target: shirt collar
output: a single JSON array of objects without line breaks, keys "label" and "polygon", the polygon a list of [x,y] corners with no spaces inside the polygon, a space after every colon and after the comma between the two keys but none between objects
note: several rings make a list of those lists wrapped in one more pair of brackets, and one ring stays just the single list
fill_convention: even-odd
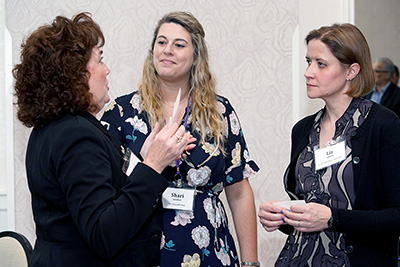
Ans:
[{"label": "shirt collar", "polygon": [[[389,81],[382,89],[380,93],[382,95],[383,95],[389,86],[391,82]],[[373,91],[377,93],[377,91],[376,84],[373,89]]]}]

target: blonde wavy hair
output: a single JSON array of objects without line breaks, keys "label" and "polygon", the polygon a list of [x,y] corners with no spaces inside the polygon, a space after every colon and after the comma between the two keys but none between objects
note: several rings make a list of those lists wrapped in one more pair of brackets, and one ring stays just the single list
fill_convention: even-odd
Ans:
[{"label": "blonde wavy hair", "polygon": [[175,23],[180,25],[186,29],[190,34],[194,49],[194,62],[190,70],[189,87],[189,94],[192,105],[192,119],[193,131],[198,130],[201,137],[200,143],[204,144],[207,139],[214,137],[216,146],[223,152],[224,140],[223,133],[223,117],[217,106],[217,96],[215,90],[215,80],[209,69],[207,44],[204,39],[205,33],[203,27],[195,17],[190,12],[172,12],[163,16],[158,22],[154,31],[152,43],[144,63],[142,78],[138,91],[142,99],[143,107],[148,114],[151,127],[154,127],[157,121],[160,125],[164,125],[164,118],[162,106],[162,97],[156,72],[153,61],[153,54],[154,46],[160,27],[165,23]]}]

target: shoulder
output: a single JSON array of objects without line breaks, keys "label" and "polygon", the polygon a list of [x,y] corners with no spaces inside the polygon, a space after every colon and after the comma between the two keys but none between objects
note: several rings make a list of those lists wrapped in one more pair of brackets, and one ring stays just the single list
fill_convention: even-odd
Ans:
[{"label": "shoulder", "polygon": [[220,103],[224,105],[225,106],[231,106],[230,102],[226,97],[219,95],[217,95],[217,103]]},{"label": "shoulder", "polygon": [[127,110],[131,112],[134,107],[138,109],[140,108],[141,104],[141,99],[137,91],[132,92],[132,93],[120,96],[110,102],[107,106],[105,110],[101,120],[107,120],[107,118],[115,116],[120,117],[124,117],[124,110]]},{"label": "shoulder", "polygon": [[137,91],[134,91],[134,92],[117,97],[115,100],[116,103],[123,106],[128,105],[134,99],[139,98],[140,100],[140,97]]},{"label": "shoulder", "polygon": [[140,97],[137,91],[134,91],[134,92],[120,96],[111,101],[110,102],[106,108],[106,112],[113,109],[116,105],[120,106],[125,107],[129,105],[136,99],[140,99]]},{"label": "shoulder", "polygon": [[384,124],[395,121],[399,119],[397,115],[391,110],[387,108],[382,105],[372,102],[372,105],[370,113],[371,117],[371,121],[372,120],[376,123]]},{"label": "shoulder", "polygon": [[225,103],[229,103],[229,100],[225,97],[221,95],[217,94],[217,101],[220,102]]},{"label": "shoulder", "polygon": [[[101,133],[100,129],[99,129],[92,123],[82,115],[67,115],[59,120],[53,122],[48,125],[49,131],[54,132],[54,136],[60,138],[64,140],[79,136],[91,136],[96,135]],[[93,117],[93,120],[97,120],[97,119]],[[92,115],[87,115],[90,116]]]},{"label": "shoulder", "polygon": [[400,93],[400,87],[395,84],[392,82],[390,82],[389,87],[387,87],[395,91]]},{"label": "shoulder", "polygon": [[400,88],[395,84],[391,82],[390,83],[384,95],[384,96],[389,97],[390,101],[393,102],[398,103],[400,100]]},{"label": "shoulder", "polygon": [[392,91],[392,95],[395,95],[398,101],[396,102],[399,103],[400,101],[400,87],[393,83],[391,83]]},{"label": "shoulder", "polygon": [[80,115],[72,115],[68,114],[57,120],[55,120],[49,123],[46,127],[50,128],[48,129],[57,131],[70,129],[83,128],[90,126],[90,122],[82,116]]},{"label": "shoulder", "polygon": [[217,102],[218,108],[221,112],[223,114],[228,115],[235,111],[232,105],[228,99],[228,98],[225,97],[220,95],[217,95]]},{"label": "shoulder", "polygon": [[365,134],[370,135],[368,134],[372,134],[375,136],[380,136],[381,134],[388,135],[390,134],[400,135],[400,121],[398,116],[391,110],[379,104],[372,102],[372,105],[368,115],[365,120],[357,130],[357,136],[362,136]]},{"label": "shoulder", "polygon": [[311,115],[307,116],[300,120],[293,126],[292,131],[293,133],[300,132],[298,131],[302,132],[306,130],[307,131],[311,128],[316,117],[321,111],[319,111]]},{"label": "shoulder", "polygon": [[[105,142],[105,136],[100,128],[95,126],[95,125],[83,116],[79,115],[66,115],[61,118],[50,122],[41,128],[33,130],[30,138],[33,143],[30,142],[33,147],[39,144],[46,144],[47,149],[49,150],[49,154],[56,155],[56,157],[63,157],[60,155],[71,155],[71,149],[78,149],[74,151],[81,151],[85,149],[96,150],[101,148]],[[94,116],[92,120],[97,120]],[[89,113],[88,116],[92,116]]]}]

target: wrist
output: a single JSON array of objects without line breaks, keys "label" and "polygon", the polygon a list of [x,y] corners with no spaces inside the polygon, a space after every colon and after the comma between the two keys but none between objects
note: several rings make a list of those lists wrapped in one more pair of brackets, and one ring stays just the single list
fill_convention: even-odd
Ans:
[{"label": "wrist", "polygon": [[260,262],[259,261],[255,262],[247,262],[243,261],[239,264],[242,266],[260,266]]},{"label": "wrist", "polygon": [[159,168],[156,164],[154,164],[150,161],[145,159],[142,163],[153,169],[155,171],[159,173],[160,174],[162,173],[163,169]]}]

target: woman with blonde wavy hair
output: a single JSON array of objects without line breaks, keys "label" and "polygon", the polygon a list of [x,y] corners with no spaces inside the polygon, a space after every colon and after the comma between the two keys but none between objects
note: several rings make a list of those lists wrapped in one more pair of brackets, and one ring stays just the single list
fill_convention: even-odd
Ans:
[{"label": "woman with blonde wavy hair", "polygon": [[[240,263],[233,238],[229,231],[227,214],[219,197],[224,188],[232,213],[240,250],[241,266],[258,266],[257,249],[256,217],[253,192],[247,179],[258,171],[258,167],[250,157],[237,115],[228,100],[215,92],[215,81],[209,69],[208,56],[204,29],[196,18],[188,12],[171,12],[162,17],[155,28],[152,43],[144,63],[142,80],[138,90],[113,101],[104,113],[102,120],[109,130],[125,147],[129,148],[140,158],[146,154],[145,149],[141,149],[151,131],[156,124],[167,125],[173,121],[184,126],[196,139],[196,147],[188,153],[183,154],[180,160],[174,161],[161,173],[170,180],[170,187],[163,193],[163,237],[161,245],[161,266],[181,266],[193,264],[197,266],[236,266]],[[183,204],[179,198],[191,199]],[[182,139],[176,136],[178,143]]]}]

